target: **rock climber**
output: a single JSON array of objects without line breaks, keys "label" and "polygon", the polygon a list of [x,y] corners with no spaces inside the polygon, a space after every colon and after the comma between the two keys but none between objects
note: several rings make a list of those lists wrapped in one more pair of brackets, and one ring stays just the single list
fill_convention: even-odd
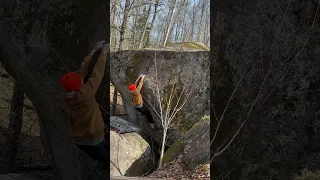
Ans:
[{"label": "rock climber", "polygon": [[132,104],[135,109],[142,113],[146,115],[151,127],[153,128],[157,128],[156,127],[150,112],[149,111],[145,106],[143,103],[143,100],[140,92],[142,88],[145,76],[144,74],[141,74],[137,79],[134,84],[130,84],[128,87],[132,96]]},{"label": "rock climber", "polygon": [[[93,158],[93,159],[102,161],[106,164],[108,160],[106,156],[109,156],[109,152],[106,146],[106,141],[104,137],[104,123],[101,111],[95,97],[96,93],[104,75],[107,55],[109,48],[109,44],[106,44],[105,41],[99,41],[96,45],[84,59],[79,70],[65,74],[60,80],[60,83],[66,92],[63,98],[68,108],[69,114],[69,134],[76,145],[83,151]],[[100,52],[96,63],[93,67],[91,75],[85,83],[83,80],[88,73],[89,68],[92,63],[94,54]]]}]

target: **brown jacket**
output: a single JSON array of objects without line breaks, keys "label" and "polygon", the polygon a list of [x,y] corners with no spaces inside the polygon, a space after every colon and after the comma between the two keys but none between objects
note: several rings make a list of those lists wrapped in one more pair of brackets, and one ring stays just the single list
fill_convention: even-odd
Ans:
[{"label": "brown jacket", "polygon": [[[104,138],[104,123],[102,115],[99,107],[95,97],[96,92],[102,80],[105,71],[106,55],[101,53],[92,71],[91,77],[88,80],[81,88],[80,90],[76,92],[74,96],[68,97],[66,95],[65,100],[70,114],[69,123],[69,133],[73,140],[98,140]],[[88,67],[91,62],[91,57],[87,56],[81,65],[82,65],[81,69],[77,71],[84,78],[88,72]]]},{"label": "brown jacket", "polygon": [[134,106],[138,106],[143,105],[143,102],[142,97],[140,93],[141,90],[143,85],[144,77],[142,77],[139,83],[140,84],[137,84],[139,79],[139,78],[137,79],[135,83],[137,87],[132,93],[131,91],[132,97],[132,105]]}]

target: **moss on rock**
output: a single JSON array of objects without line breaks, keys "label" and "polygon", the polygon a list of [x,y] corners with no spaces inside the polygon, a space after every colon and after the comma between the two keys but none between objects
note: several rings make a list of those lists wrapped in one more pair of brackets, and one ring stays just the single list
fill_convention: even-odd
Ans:
[{"label": "moss on rock", "polygon": [[186,138],[198,127],[202,125],[203,125],[204,121],[207,124],[211,123],[210,122],[210,116],[204,115],[196,124],[192,125],[186,133],[184,133],[185,135],[173,144],[165,153],[163,159],[163,163],[165,164],[170,162],[176,159],[179,155],[183,153],[186,145]]},{"label": "moss on rock", "polygon": [[142,54],[137,53],[136,52],[132,58],[131,57],[132,65],[133,66],[128,67],[125,71],[126,79],[128,82],[129,83],[133,83],[135,81],[139,74],[139,69],[140,71],[141,67],[144,57],[140,55]]},{"label": "moss on rock", "polygon": [[163,164],[164,164],[168,163],[172,161],[176,158],[177,158],[181,151],[183,151],[184,147],[184,143],[183,143],[182,139],[181,139],[177,141],[164,153],[163,160]]},{"label": "moss on rock", "polygon": [[295,175],[294,180],[319,180],[320,178],[320,171],[315,171],[317,172],[310,171],[306,169],[303,170],[301,175]]}]

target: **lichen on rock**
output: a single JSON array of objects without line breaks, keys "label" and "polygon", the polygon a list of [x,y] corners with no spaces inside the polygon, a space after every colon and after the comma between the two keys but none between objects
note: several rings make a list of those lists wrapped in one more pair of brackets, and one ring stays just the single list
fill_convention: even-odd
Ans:
[{"label": "lichen on rock", "polygon": [[181,155],[182,155],[181,163],[190,170],[194,170],[199,164],[204,164],[209,163],[209,159],[210,153],[209,154],[210,144],[210,116],[203,116],[184,136],[177,141],[165,152],[163,160],[164,163],[168,163],[176,159]]}]

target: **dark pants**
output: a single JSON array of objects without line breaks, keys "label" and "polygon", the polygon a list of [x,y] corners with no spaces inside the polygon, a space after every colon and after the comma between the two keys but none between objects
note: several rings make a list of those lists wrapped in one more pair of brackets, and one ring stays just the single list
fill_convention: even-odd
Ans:
[{"label": "dark pants", "polygon": [[140,108],[136,108],[135,106],[135,109],[142,113],[146,115],[149,123],[154,123],[153,119],[150,112],[147,108],[146,109],[144,105]]},{"label": "dark pants", "polygon": [[107,163],[108,159],[109,151],[107,150],[106,141],[104,140],[99,144],[94,146],[86,145],[76,145],[80,148],[79,149],[83,151],[91,157],[96,160],[101,161],[104,163]]}]

